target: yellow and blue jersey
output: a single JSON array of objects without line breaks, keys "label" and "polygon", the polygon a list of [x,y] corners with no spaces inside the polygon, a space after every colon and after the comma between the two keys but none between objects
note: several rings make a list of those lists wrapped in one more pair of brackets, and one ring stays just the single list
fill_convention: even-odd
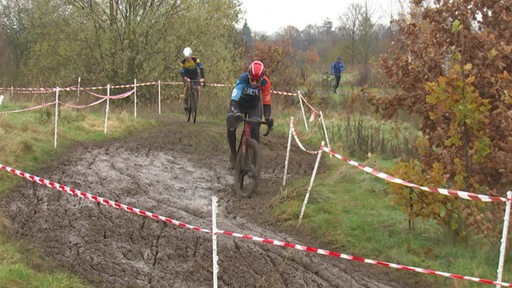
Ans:
[{"label": "yellow and blue jersey", "polygon": [[186,77],[193,80],[197,80],[200,78],[204,78],[205,74],[203,65],[197,57],[187,57],[189,58],[184,58],[180,63],[180,70],[179,72],[182,77]]}]

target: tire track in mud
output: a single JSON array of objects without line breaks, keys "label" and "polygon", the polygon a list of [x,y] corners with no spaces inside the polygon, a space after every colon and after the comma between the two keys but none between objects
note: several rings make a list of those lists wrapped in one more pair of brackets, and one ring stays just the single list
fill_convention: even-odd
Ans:
[{"label": "tire track in mud", "polygon": [[[62,158],[35,175],[98,196],[202,228],[211,229],[211,197],[217,196],[219,209],[217,225],[219,229],[295,243],[301,243],[288,235],[259,226],[251,218],[251,214],[264,213],[268,202],[279,189],[284,158],[287,140],[274,138],[263,139],[266,162],[263,173],[266,180],[259,193],[251,199],[237,199],[231,189],[232,177],[225,167],[227,151],[226,143],[211,141],[224,129],[205,124],[196,124],[193,131],[182,129],[183,123],[171,121],[159,129],[149,129],[140,134],[122,140],[76,146]],[[27,183],[1,200],[1,211],[11,220],[11,234],[41,249],[48,259],[81,276],[95,287],[212,287],[212,249],[209,235],[122,211],[31,183]],[[408,287],[386,278],[387,273],[376,273],[376,268],[358,265],[345,260],[226,236],[218,235],[219,287]],[[293,165],[291,174],[302,175],[313,165],[311,160],[297,153],[289,162]]]}]

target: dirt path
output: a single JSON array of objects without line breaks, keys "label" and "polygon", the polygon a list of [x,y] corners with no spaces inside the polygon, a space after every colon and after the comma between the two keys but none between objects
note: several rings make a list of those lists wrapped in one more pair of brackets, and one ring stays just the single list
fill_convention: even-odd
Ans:
[{"label": "dirt path", "polygon": [[[150,129],[122,140],[76,146],[57,162],[34,174],[43,178],[98,196],[192,225],[211,230],[211,196],[218,197],[218,229],[307,245],[315,245],[299,235],[286,235],[262,224],[259,215],[263,215],[268,208],[269,202],[279,191],[282,180],[287,138],[273,135],[262,139],[265,163],[263,171],[265,183],[252,199],[241,199],[234,196],[231,189],[232,177],[226,168],[227,146],[224,137],[224,127],[199,121],[194,126],[179,119],[167,119],[163,127]],[[208,233],[194,231],[96,203],[27,181],[23,187],[0,200],[1,210],[12,223],[12,234],[29,242],[43,250],[46,257],[85,279],[95,287],[212,287],[212,243]],[[219,234],[218,241],[219,268],[218,281],[220,287],[422,287],[417,283],[406,280],[411,273],[295,250]],[[316,157],[293,150],[288,169],[290,175],[310,175]]]}]

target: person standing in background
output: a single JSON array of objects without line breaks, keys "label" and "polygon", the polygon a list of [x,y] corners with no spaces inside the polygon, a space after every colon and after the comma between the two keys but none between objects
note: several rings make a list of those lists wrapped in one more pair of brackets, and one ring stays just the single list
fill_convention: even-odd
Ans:
[{"label": "person standing in background", "polygon": [[337,89],[339,86],[341,78],[342,73],[345,71],[345,66],[342,60],[342,56],[338,56],[336,61],[333,62],[331,66],[330,73],[330,74],[335,76],[334,90],[334,94],[338,93],[337,92]]}]

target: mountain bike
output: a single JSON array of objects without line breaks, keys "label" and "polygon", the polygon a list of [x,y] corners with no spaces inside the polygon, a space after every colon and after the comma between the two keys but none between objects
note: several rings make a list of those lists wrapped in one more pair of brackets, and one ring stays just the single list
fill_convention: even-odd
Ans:
[{"label": "mountain bike", "polygon": [[189,84],[188,91],[188,95],[187,108],[186,112],[187,122],[191,122],[191,118],[193,123],[196,123],[196,119],[199,99],[198,98],[197,91],[193,88],[195,88],[196,84],[200,82],[200,80],[189,80],[187,84],[188,86]]},{"label": "mountain bike", "polygon": [[255,139],[251,138],[250,128],[251,124],[262,124],[267,125],[267,130],[263,136],[267,136],[270,132],[271,129],[266,122],[259,119],[249,119],[246,114],[243,119],[244,125],[241,134],[241,136],[237,151],[237,156],[234,171],[234,187],[237,194],[243,197],[250,197],[255,191],[258,185],[260,174],[260,152],[259,143]]}]

